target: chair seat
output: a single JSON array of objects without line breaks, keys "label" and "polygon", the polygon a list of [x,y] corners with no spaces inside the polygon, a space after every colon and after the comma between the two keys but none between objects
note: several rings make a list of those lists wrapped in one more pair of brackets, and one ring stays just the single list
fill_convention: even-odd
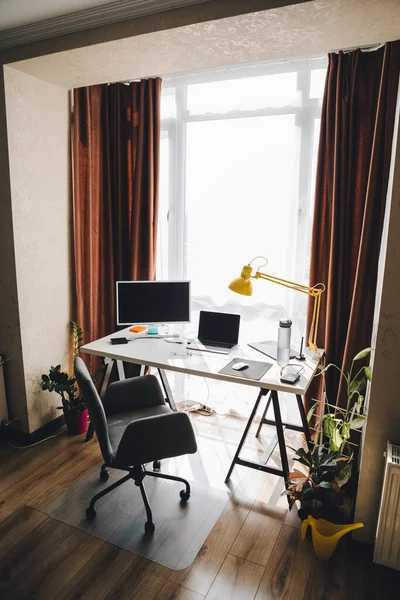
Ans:
[{"label": "chair seat", "polygon": [[171,413],[171,409],[167,405],[139,408],[119,414],[107,416],[107,420],[109,435],[113,453],[115,455],[123,435],[127,427],[131,422],[145,418]]}]

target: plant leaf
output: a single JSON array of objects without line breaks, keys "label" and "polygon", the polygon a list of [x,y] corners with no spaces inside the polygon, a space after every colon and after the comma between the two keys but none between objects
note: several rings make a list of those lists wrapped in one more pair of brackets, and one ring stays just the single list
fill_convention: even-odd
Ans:
[{"label": "plant leaf", "polygon": [[335,428],[330,439],[330,449],[334,452],[338,452],[340,449],[344,441],[338,429]]},{"label": "plant leaf", "polygon": [[372,379],[372,371],[370,366],[365,366],[364,369],[364,373],[367,380],[371,381]]},{"label": "plant leaf", "polygon": [[369,348],[364,348],[366,349],[362,350],[354,357],[353,361],[362,360],[360,359],[364,358],[370,354],[371,350],[370,346]]},{"label": "plant leaf", "polygon": [[339,472],[335,479],[336,482],[339,487],[341,487],[346,484],[349,480],[351,476],[352,472],[352,467],[351,463],[347,463]]},{"label": "plant leaf", "polygon": [[362,428],[365,423],[367,417],[365,416],[367,415],[361,415],[359,416],[354,418],[350,423],[350,429],[355,430]]},{"label": "plant leaf", "polygon": [[318,402],[316,402],[311,408],[308,412],[306,417],[308,422],[310,422],[318,405]]}]

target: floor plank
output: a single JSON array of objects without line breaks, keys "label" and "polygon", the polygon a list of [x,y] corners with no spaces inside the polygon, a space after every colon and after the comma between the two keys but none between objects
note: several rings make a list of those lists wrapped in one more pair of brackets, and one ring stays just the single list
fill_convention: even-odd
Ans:
[{"label": "floor plank", "polygon": [[169,569],[141,557],[138,557],[124,574],[108,595],[106,596],[107,600],[155,600],[164,585],[170,573]]},{"label": "floor plank", "polygon": [[286,510],[279,508],[271,508],[260,502],[256,502],[252,507],[231,548],[230,553],[260,565],[266,566],[270,557],[277,538],[282,527],[283,521],[286,516]]},{"label": "floor plank", "polygon": [[0,560],[0,591],[5,594],[9,590],[13,591],[15,585],[19,582],[37,566],[49,556],[72,532],[74,528],[47,517],[46,520],[39,525],[19,543],[13,547],[11,551]]},{"label": "floor plank", "polygon": [[400,597],[400,572],[379,565],[372,562],[372,557],[366,555],[357,544],[357,548],[348,550],[352,555],[352,562],[354,565],[354,578],[356,582],[354,591],[353,600],[391,600]]},{"label": "floor plank", "polygon": [[173,571],[170,577],[170,581],[177,583],[201,595],[206,595],[227,555],[231,546],[248,514],[252,504],[244,495],[235,494],[228,503],[217,523],[212,530],[203,546],[191,566],[181,571]]},{"label": "floor plank", "polygon": [[[353,598],[353,593],[355,584],[354,569],[354,563],[351,556],[346,547],[346,540],[342,539],[337,548],[332,558],[328,561],[324,561],[315,559],[315,566],[310,572],[304,596],[305,600],[348,600]],[[311,539],[307,538],[303,543],[312,546]]]},{"label": "floor plank", "polygon": [[300,532],[296,529],[289,526],[283,525],[266,568],[256,596],[256,600],[280,600],[286,598],[293,600],[307,600],[308,596],[305,596],[305,590],[310,571],[315,561],[311,545],[301,540]]},{"label": "floor plank", "polygon": [[206,600],[253,600],[264,572],[264,568],[241,558],[228,554],[211,588],[206,597]]},{"label": "floor plank", "polygon": [[57,595],[57,600],[103,600],[108,595],[124,574],[137,558],[136,554],[127,551],[105,542],[93,555],[71,580],[63,590]]},{"label": "floor plank", "polygon": [[104,542],[79,530],[73,530],[71,534],[62,541],[47,558],[41,561],[36,568],[27,575],[12,591],[14,598],[21,600],[32,597],[49,600],[58,598],[60,592],[79,571]]},{"label": "floor plank", "polygon": [[0,527],[0,559],[11,551],[12,548],[19,543],[32,531],[47,518],[45,514],[39,512],[28,506],[25,506],[16,512],[11,514],[8,518],[1,522]]},{"label": "floor plank", "polygon": [[7,510],[17,510],[26,504],[38,509],[43,509],[56,497],[62,493],[68,483],[75,481],[77,477],[82,476],[97,463],[101,461],[98,444],[94,453],[92,447],[84,446],[81,438],[79,446],[75,441],[71,442],[72,445],[59,453],[51,452],[46,461],[37,468],[32,470],[25,478],[1,493],[0,500]]},{"label": "floor plank", "polygon": [[192,591],[188,589],[173,583],[174,582],[167,581],[163,586],[160,592],[157,596],[156,600],[204,600],[204,596]]}]

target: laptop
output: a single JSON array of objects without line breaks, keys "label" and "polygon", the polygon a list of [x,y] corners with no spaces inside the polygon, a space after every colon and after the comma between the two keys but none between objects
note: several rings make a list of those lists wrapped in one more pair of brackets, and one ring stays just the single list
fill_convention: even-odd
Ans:
[{"label": "laptop", "polygon": [[188,349],[191,350],[214,352],[222,354],[227,354],[237,345],[239,336],[240,315],[235,314],[221,313],[206,311],[200,311],[198,334],[198,339],[188,343]]}]

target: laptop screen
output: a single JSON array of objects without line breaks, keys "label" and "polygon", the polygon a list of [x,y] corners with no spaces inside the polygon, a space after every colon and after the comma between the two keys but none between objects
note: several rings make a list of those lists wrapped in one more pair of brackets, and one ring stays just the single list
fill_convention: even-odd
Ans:
[{"label": "laptop screen", "polygon": [[238,343],[240,318],[240,315],[234,314],[220,313],[205,311],[200,311],[199,327],[198,334],[198,339],[203,342],[216,342],[230,344],[234,345]]}]

